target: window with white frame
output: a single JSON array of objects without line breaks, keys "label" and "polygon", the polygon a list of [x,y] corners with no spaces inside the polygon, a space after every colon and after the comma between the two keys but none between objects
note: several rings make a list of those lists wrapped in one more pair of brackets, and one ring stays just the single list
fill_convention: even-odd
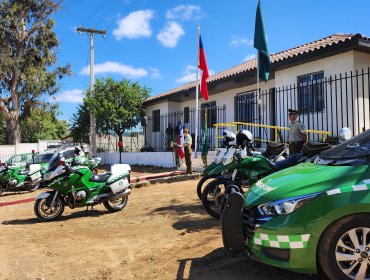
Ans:
[{"label": "window with white frame", "polygon": [[303,114],[323,112],[325,107],[324,90],[324,71],[312,73],[311,74],[303,75],[298,77],[298,110]]}]

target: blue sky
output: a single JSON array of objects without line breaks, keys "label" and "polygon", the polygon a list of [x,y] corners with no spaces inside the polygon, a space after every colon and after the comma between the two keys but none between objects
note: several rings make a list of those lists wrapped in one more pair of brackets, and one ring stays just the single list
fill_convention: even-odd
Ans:
[{"label": "blue sky", "polygon": [[[83,91],[89,88],[89,39],[87,34],[79,35],[76,31],[77,26],[107,30],[106,38],[99,35],[95,36],[95,78],[112,77],[118,80],[126,78],[137,81],[142,85],[152,89],[151,95],[156,95],[181,85],[195,80],[197,25],[199,23],[208,66],[210,73],[216,73],[255,57],[255,51],[253,47],[254,25],[257,0],[212,1],[208,0],[193,1],[145,0],[64,0],[61,10],[54,16],[56,21],[55,31],[61,43],[57,62],[62,66],[68,63],[72,64],[73,76],[62,79],[60,92],[56,94],[54,102],[58,102],[63,113],[59,118],[69,120],[76,111],[76,106],[82,102]],[[370,0],[261,0],[263,17],[270,53],[275,53],[337,33],[360,33],[365,36],[370,36],[370,19],[368,15],[370,8]]]}]

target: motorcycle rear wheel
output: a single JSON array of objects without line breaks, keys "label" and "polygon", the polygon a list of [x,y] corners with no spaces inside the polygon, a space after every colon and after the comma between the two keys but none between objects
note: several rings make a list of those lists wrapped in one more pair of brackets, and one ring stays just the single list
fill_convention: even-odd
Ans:
[{"label": "motorcycle rear wheel", "polygon": [[3,187],[1,183],[0,184],[0,197],[3,192]]},{"label": "motorcycle rear wheel", "polygon": [[27,186],[27,190],[30,192],[34,192],[35,191],[39,188],[40,184],[41,183],[38,183],[34,185],[29,185]]},{"label": "motorcycle rear wheel", "polygon": [[49,207],[45,206],[46,200],[45,198],[39,199],[36,200],[34,206],[34,211],[38,219],[43,222],[50,221],[54,220],[60,217],[64,211],[64,203],[60,197],[56,197],[53,207]]},{"label": "motorcycle rear wheel", "polygon": [[111,212],[117,212],[122,210],[127,204],[128,200],[128,196],[120,198],[104,201],[103,204],[106,209]]}]

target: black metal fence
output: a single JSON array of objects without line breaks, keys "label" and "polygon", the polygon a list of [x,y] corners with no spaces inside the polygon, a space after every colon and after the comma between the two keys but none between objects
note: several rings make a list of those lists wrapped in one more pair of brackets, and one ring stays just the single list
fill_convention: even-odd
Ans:
[{"label": "black metal fence", "polygon": [[[215,137],[216,133],[216,129],[213,125],[217,123],[224,123],[226,120],[226,106],[215,106],[213,107],[198,109],[198,122],[196,125],[195,107],[184,111],[180,111],[159,115],[153,115],[149,117],[146,129],[146,140],[153,149],[155,151],[161,151],[170,150],[171,143],[177,143],[178,129],[179,122],[181,122],[183,127],[189,130],[193,139],[193,150],[195,143],[195,127],[197,124],[198,132],[198,137],[197,141],[198,149],[200,149],[200,137],[205,116],[207,111],[207,131],[209,139],[209,149],[214,150],[216,146]],[[172,133],[166,133],[172,131]]]},{"label": "black metal fence", "polygon": [[[369,69],[325,77],[321,76],[316,73],[311,74],[311,80],[298,77],[298,84],[270,89],[260,91],[260,102],[255,91],[240,94],[235,97],[235,121],[272,125],[285,127],[289,126],[289,121],[287,113],[289,108],[295,109],[300,112],[299,120],[303,122],[308,130],[318,130],[332,132],[327,140],[332,143],[337,143],[339,131],[341,127],[349,127],[355,135],[370,128],[370,101],[369,97],[370,85],[370,74]],[[263,129],[256,127],[244,127],[248,129],[258,138],[265,140],[273,140],[275,136],[273,129]],[[318,141],[322,140],[322,135],[313,133],[309,135],[309,141]],[[281,141],[286,142],[288,135],[288,131],[281,131],[277,138]],[[239,130],[244,126],[238,126]]]}]

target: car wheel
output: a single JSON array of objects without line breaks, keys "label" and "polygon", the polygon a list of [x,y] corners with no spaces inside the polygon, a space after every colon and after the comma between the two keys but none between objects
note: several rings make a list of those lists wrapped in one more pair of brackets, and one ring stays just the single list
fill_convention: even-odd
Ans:
[{"label": "car wheel", "polygon": [[346,217],[333,223],[324,233],[320,239],[318,250],[318,260],[321,267],[324,272],[330,279],[343,280],[353,279],[360,280],[365,280],[370,279],[370,214],[358,214]]}]

